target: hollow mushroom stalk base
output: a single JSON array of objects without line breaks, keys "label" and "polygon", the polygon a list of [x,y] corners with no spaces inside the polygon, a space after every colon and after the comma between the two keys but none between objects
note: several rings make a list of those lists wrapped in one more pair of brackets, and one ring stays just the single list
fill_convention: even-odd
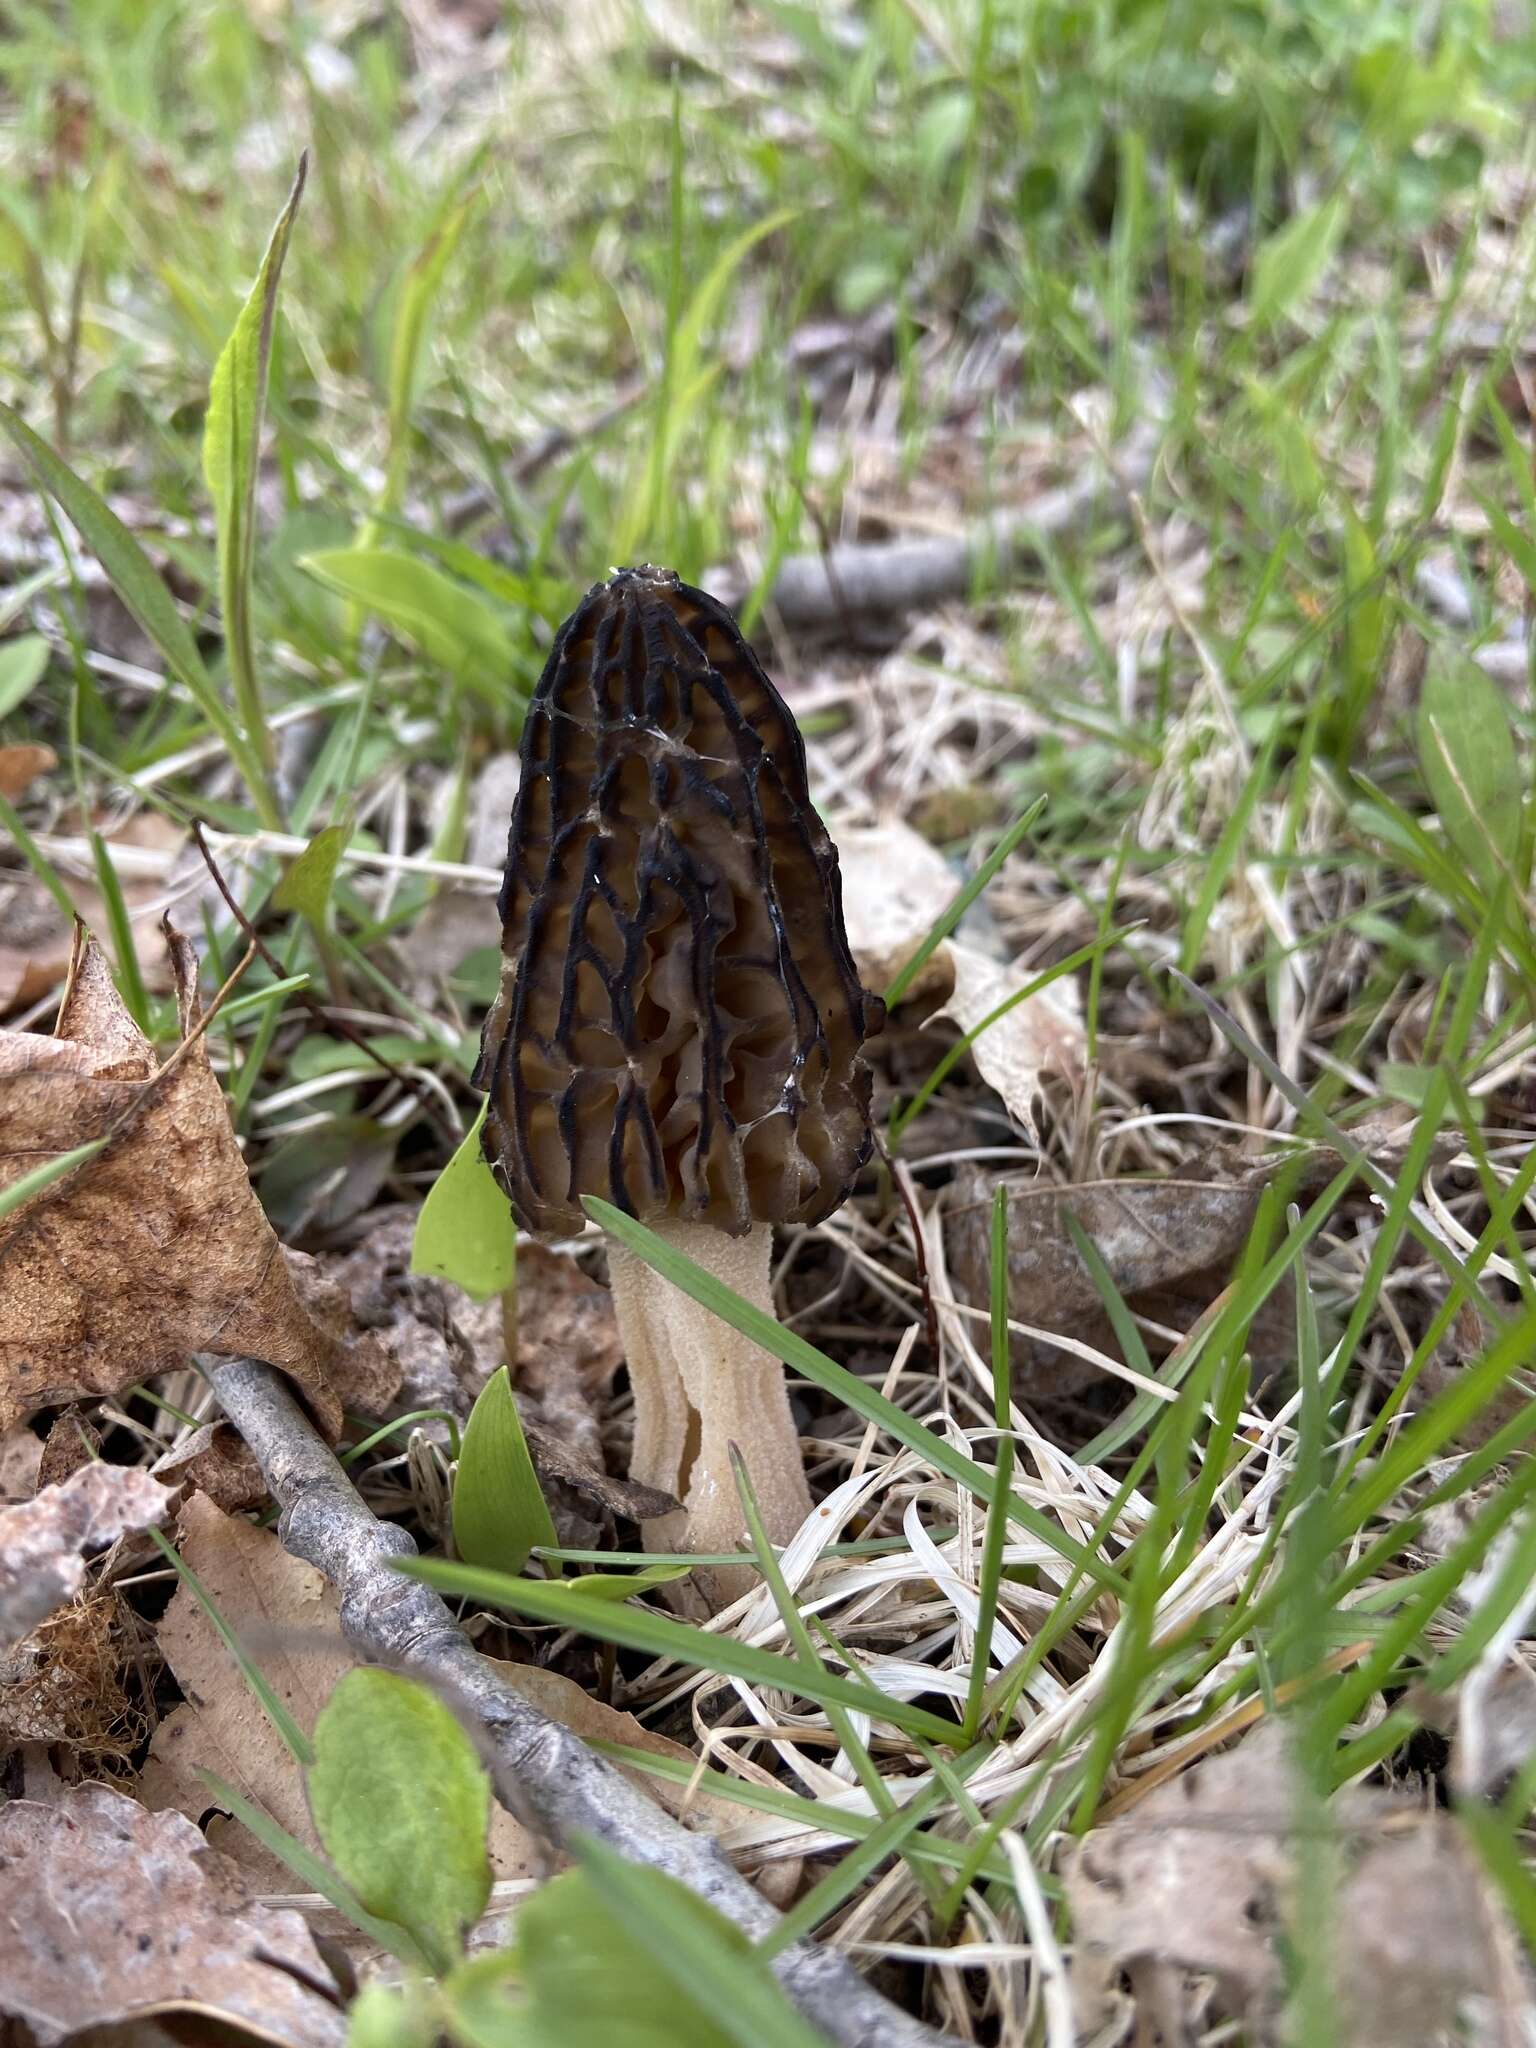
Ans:
[{"label": "hollow mushroom stalk base", "polygon": [[[635,1412],[631,1478],[673,1493],[684,1502],[684,1511],[644,1524],[645,1545],[654,1550],[729,1551],[746,1547],[745,1519],[732,1474],[728,1447],[738,1445],[771,1542],[785,1544],[810,1512],[810,1496],[781,1362],[689,1297],[627,1250],[610,1246],[610,1271],[614,1303],[631,1379]],[[674,1220],[652,1222],[653,1231],[770,1317],[775,1314],[770,1289],[772,1226],[760,1224],[735,1239],[710,1226]],[[715,1567],[712,1576],[721,1603],[735,1599],[759,1583],[754,1567]]]}]

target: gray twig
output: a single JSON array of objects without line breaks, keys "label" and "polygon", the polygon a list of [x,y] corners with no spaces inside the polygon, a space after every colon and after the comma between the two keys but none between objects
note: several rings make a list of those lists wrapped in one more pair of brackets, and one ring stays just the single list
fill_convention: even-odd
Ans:
[{"label": "gray twig", "polygon": [[[390,1560],[416,1553],[409,1533],[372,1515],[278,1373],[255,1360],[207,1362],[217,1397],[257,1458],[281,1514],[277,1532],[288,1551],[319,1569],[339,1592],[342,1629],[359,1654],[427,1677],[474,1722],[488,1748],[498,1789],[516,1793],[519,1818],[536,1820],[557,1843],[579,1830],[600,1837],[628,1859],[664,1871],[696,1893],[756,1940],[771,1932],[779,1917],[709,1838],[678,1823],[570,1731],[541,1713],[476,1652],[437,1593],[394,1572]],[[804,1942],[787,1947],[772,1963],[784,1989],[808,2019],[844,2048],[958,2048],[885,2000],[840,1955]]]},{"label": "gray twig", "polygon": [[[1039,558],[1039,540],[1052,541],[1082,528],[1105,509],[1127,505],[1130,493],[1144,488],[1151,473],[1162,425],[1151,418],[1140,423],[1114,453],[1110,474],[1093,459],[1072,482],[1045,493],[1025,509],[997,512],[963,535],[891,542],[838,544],[821,553],[787,557],[779,566],[767,602],[787,629],[820,627],[860,615],[897,614],[968,595],[981,579],[1006,580],[1021,561]],[[738,609],[752,585],[734,568],[720,568],[706,576],[705,587],[724,604]]]}]

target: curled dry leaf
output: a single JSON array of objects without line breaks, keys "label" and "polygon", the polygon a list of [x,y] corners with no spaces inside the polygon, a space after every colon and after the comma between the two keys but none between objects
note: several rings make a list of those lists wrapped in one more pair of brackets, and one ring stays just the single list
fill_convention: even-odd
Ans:
[{"label": "curled dry leaf", "polygon": [[[115,1132],[104,1150],[0,1222],[0,1430],[43,1405],[88,1394],[108,1394],[181,1363],[194,1351],[257,1356],[291,1376],[332,1441],[341,1426],[341,1403],[333,1384],[345,1348],[335,1329],[322,1328],[303,1308],[284,1254],[257,1201],[201,1038],[163,1068],[122,1003],[98,946],[80,937],[55,1036],[0,1031],[0,1187],[62,1151]],[[183,936],[169,935],[183,1033],[199,1022],[195,955]]]},{"label": "curled dry leaf", "polygon": [[194,1826],[177,1813],[153,1814],[105,1786],[90,1783],[65,1792],[55,1805],[15,1800],[0,1811],[0,2014],[26,2022],[42,2048],[87,2029],[169,2013],[199,2016],[209,2032],[233,2022],[258,2039],[288,2048],[340,2048],[347,2028],[340,2007],[323,1993],[329,1974],[301,1917],[252,1902],[232,1863],[210,1850]]},{"label": "curled dry leaf", "polygon": [[166,1489],[137,1469],[95,1463],[81,1469],[62,1484],[46,1487],[34,1499],[0,1510],[0,1648],[14,1644],[56,1608],[77,1594],[84,1580],[86,1555],[130,1532],[145,1530],[162,1520],[173,1499]]},{"label": "curled dry leaf", "polygon": [[[844,914],[849,943],[863,983],[876,990],[884,989],[910,959],[960,886],[956,873],[934,848],[905,824],[893,823],[838,834]],[[1035,1101],[1042,1075],[1050,1072],[1073,1080],[1082,1070],[1085,1042],[1076,984],[1066,976],[1016,1005],[982,1032],[969,1052],[978,1074],[999,1094],[1016,1122],[1032,1133]],[[907,992],[905,1000],[939,999],[928,1021],[947,1019],[963,1033],[971,1032],[1034,976],[1024,969],[1002,963],[963,939],[950,937],[935,949]]]},{"label": "curled dry leaf", "polygon": [[[1161,1974],[1160,1990],[1184,2001],[1186,2028],[1193,2014],[1194,1978],[1215,1978],[1217,2010],[1203,2019],[1244,2021],[1259,2044],[1278,2040],[1285,1973],[1281,1952],[1297,1884],[1294,1832],[1301,1785],[1283,1730],[1268,1723],[1247,1740],[1159,1787],[1120,1818],[1088,1834],[1066,1877],[1074,1928],[1073,1990],[1084,2037],[1100,2022],[1114,1977],[1149,1966]],[[1457,2021],[1474,2001],[1495,1999],[1514,2029],[1500,2038],[1522,2038],[1532,2016],[1530,1988],[1510,1965],[1519,1943],[1450,1816],[1376,1791],[1337,1795],[1325,1811],[1334,1824],[1336,1893],[1330,1913],[1340,2039],[1355,2048],[1427,2048],[1456,2036]]]}]

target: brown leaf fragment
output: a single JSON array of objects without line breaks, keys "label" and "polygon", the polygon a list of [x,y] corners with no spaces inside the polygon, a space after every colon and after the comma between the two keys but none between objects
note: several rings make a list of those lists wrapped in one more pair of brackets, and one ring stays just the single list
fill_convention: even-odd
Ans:
[{"label": "brown leaf fragment", "polygon": [[[1500,1971],[1495,1935],[1499,1917],[1481,1874],[1457,1828],[1444,1814],[1429,1812],[1366,1847],[1339,1891],[1334,1945],[1341,2013],[1338,2037],[1355,2048],[1429,2048],[1461,2037],[1458,2022],[1468,2002],[1497,1989]],[[1524,2020],[1503,2036],[1507,2039],[1529,2039],[1531,2000],[1526,1990]]]},{"label": "brown leaf fragment", "polygon": [[176,1813],[153,1814],[105,1786],[89,1783],[66,1792],[56,1805],[13,1800],[0,1813],[0,2014],[27,2022],[40,2048],[48,2048],[82,2029],[172,2013],[199,2016],[209,2031],[233,2023],[282,2048],[340,2048],[347,2029],[343,2012],[321,1992],[329,1974],[300,1916],[253,1903],[232,1864],[211,1850],[193,1825]]},{"label": "brown leaf fragment", "polygon": [[129,1533],[155,1526],[169,1510],[172,1495],[138,1469],[93,1463],[59,1485],[47,1487],[33,1499],[0,1510],[0,1648],[18,1642],[40,1621],[79,1591],[85,1576],[85,1556]]},{"label": "brown leaf fragment", "polygon": [[593,1279],[573,1256],[533,1243],[520,1244],[517,1259],[517,1342],[512,1377],[525,1418],[546,1432],[562,1437],[570,1451],[588,1468],[602,1469],[600,1429],[606,1394],[624,1356],[610,1290]]},{"label": "brown leaf fragment", "polygon": [[258,1461],[235,1429],[225,1422],[206,1423],[159,1459],[151,1470],[167,1486],[181,1485],[201,1493],[226,1514],[235,1514],[265,1502],[268,1489]]},{"label": "brown leaf fragment", "polygon": [[47,772],[57,765],[57,756],[51,748],[40,744],[20,743],[0,747],[0,796],[13,800],[23,793],[36,776]]},{"label": "brown leaf fragment", "polygon": [[607,1514],[640,1523],[677,1510],[683,1504],[669,1492],[626,1479],[619,1479],[586,1462],[561,1435],[524,1416],[521,1422],[541,1488],[551,1481],[572,1489],[586,1502]]},{"label": "brown leaf fragment", "polygon": [[43,1446],[43,1440],[22,1424],[0,1437],[0,1505],[20,1500],[29,1500],[37,1490]]},{"label": "brown leaf fragment", "polygon": [[[40,1406],[89,1394],[108,1394],[183,1362],[194,1351],[258,1356],[293,1377],[331,1440],[339,1434],[343,1411],[327,1377],[339,1353],[336,1335],[319,1328],[301,1306],[285,1256],[252,1190],[220,1089],[201,1038],[162,1066],[119,998],[99,947],[80,935],[55,1036],[0,1031],[0,1187],[61,1151],[113,1133],[106,1149],[0,1222],[0,1431]],[[170,936],[182,1033],[191,1033],[199,1020],[195,955],[184,937]]]},{"label": "brown leaf fragment", "polygon": [[38,1490],[61,1483],[97,1457],[101,1448],[100,1433],[82,1408],[73,1405],[57,1415],[51,1425],[40,1460],[37,1483]]},{"label": "brown leaf fragment", "polygon": [[498,1298],[478,1304],[453,1284],[410,1273],[411,1246],[417,1210],[404,1205],[373,1212],[365,1238],[347,1254],[320,1253],[311,1264],[350,1298],[354,1323],[380,1340],[401,1371],[396,1405],[403,1410],[440,1408],[465,1421],[478,1390],[503,1361],[502,1305]]},{"label": "brown leaf fragment", "polygon": [[1262,1739],[1252,1739],[1157,1788],[1128,1815],[1088,1834],[1066,1877],[1075,1935],[1074,1981],[1079,1991],[1141,1959],[1169,1963],[1181,1970],[1217,1977],[1225,2002],[1237,2011],[1266,1995],[1279,1980],[1279,1965],[1268,1936],[1280,1924],[1286,1868],[1284,1846],[1296,1804],[1296,1781],[1288,1753],[1267,1728]]}]

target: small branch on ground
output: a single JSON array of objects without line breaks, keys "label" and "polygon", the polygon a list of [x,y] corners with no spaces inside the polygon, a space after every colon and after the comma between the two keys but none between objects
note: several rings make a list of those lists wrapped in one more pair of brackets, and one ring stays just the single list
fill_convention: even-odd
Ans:
[{"label": "small branch on ground", "polygon": [[[970,595],[980,579],[1003,582],[1020,562],[1038,558],[1037,539],[1055,540],[1081,529],[1105,509],[1127,505],[1130,494],[1144,488],[1151,474],[1162,422],[1147,419],[1113,453],[1112,467],[1092,461],[1075,481],[1043,494],[1026,508],[998,511],[962,535],[878,543],[844,543],[820,553],[787,557],[780,565],[765,603],[786,629],[823,627],[857,615],[897,614]],[[734,568],[721,568],[704,578],[708,591],[734,610],[743,603],[753,585]]]},{"label": "small branch on ground", "polygon": [[[417,1551],[409,1533],[374,1517],[279,1376],[257,1360],[204,1361],[219,1400],[258,1460],[281,1514],[277,1532],[288,1551],[319,1569],[340,1593],[342,1631],[362,1656],[414,1673],[438,1688],[479,1729],[502,1801],[560,1842],[579,1830],[599,1836],[628,1859],[660,1870],[682,1882],[756,1941],[776,1927],[779,1915],[736,1870],[712,1840],[675,1821],[570,1731],[543,1715],[476,1652],[436,1592],[393,1571],[392,1560]],[[943,2048],[948,2040],[884,2000],[842,1956],[800,1941],[773,1958],[774,1972],[802,2013],[840,2048]]]}]

